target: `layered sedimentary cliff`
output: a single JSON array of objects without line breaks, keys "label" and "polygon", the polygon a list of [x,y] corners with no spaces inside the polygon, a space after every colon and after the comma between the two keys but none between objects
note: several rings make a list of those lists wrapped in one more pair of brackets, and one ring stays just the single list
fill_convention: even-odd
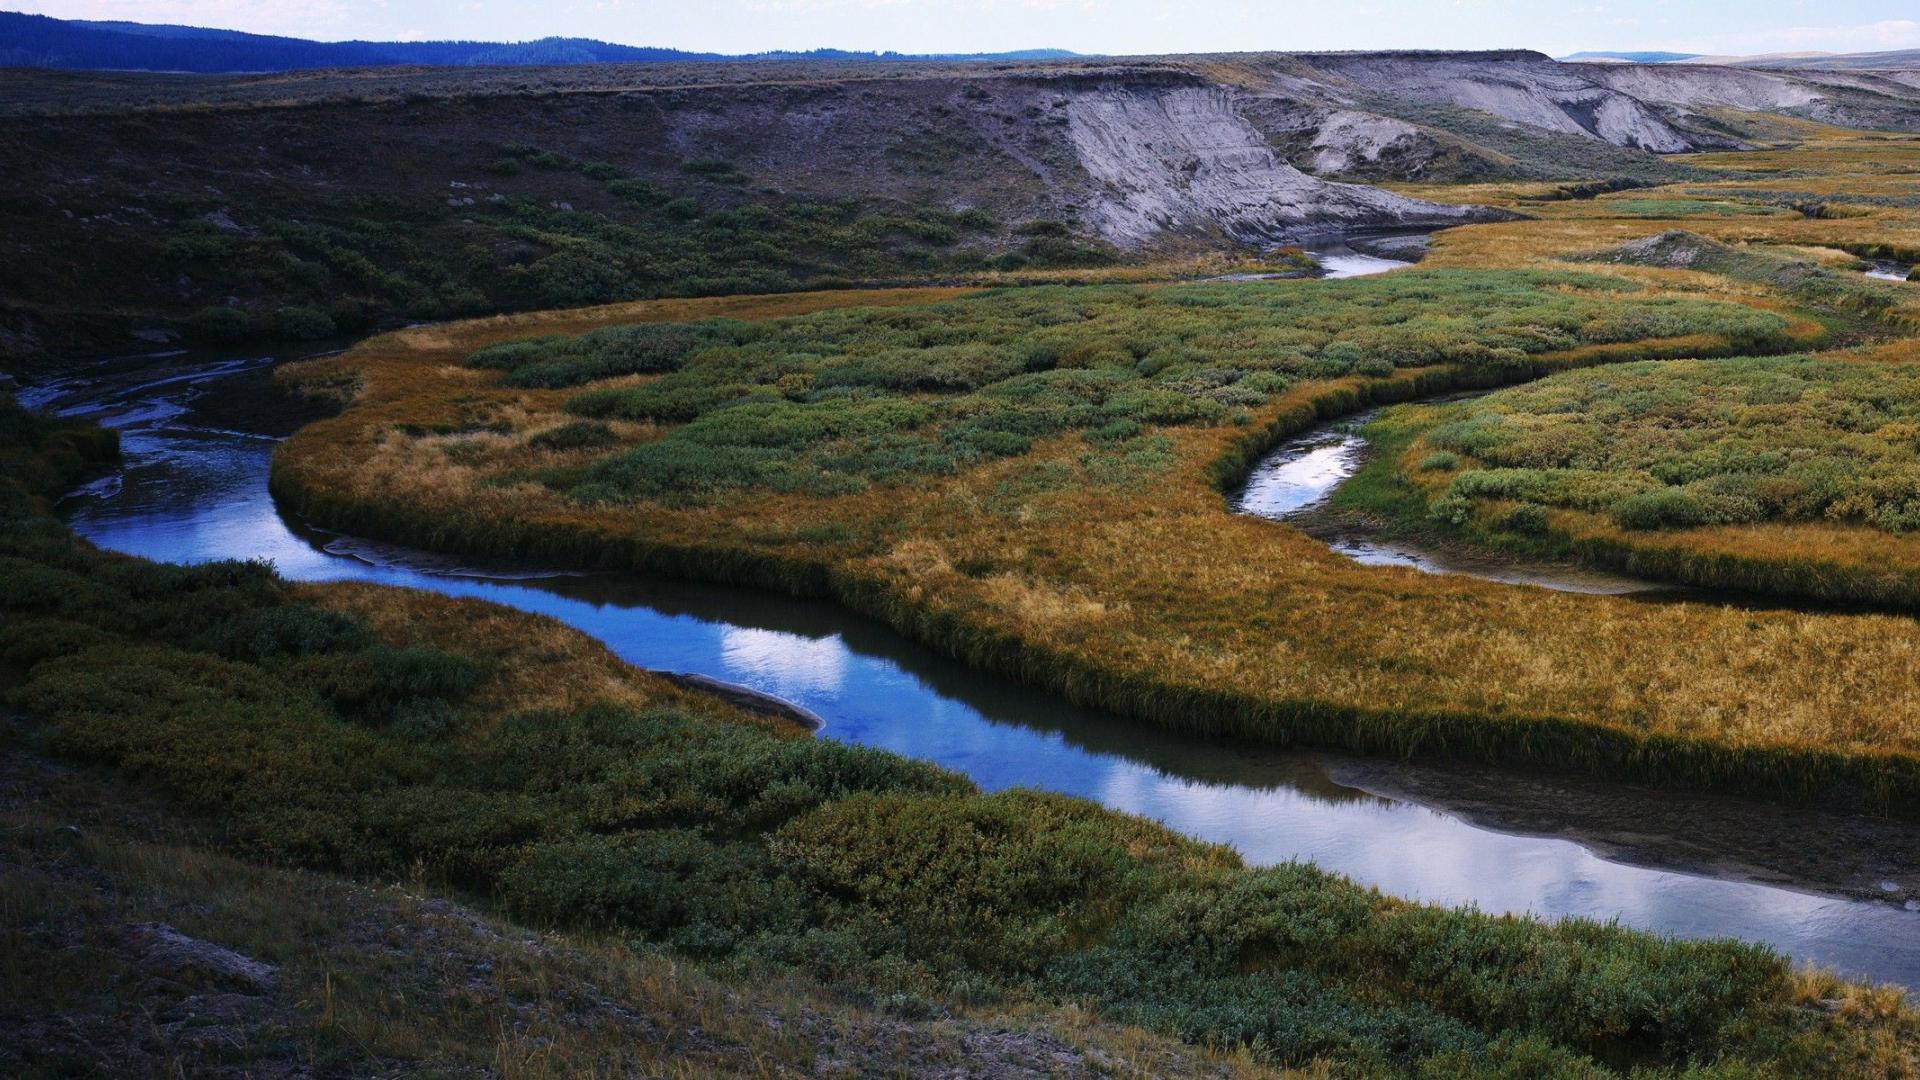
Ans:
[{"label": "layered sedimentary cliff", "polygon": [[1456,224],[1505,216],[1483,208],[1444,205],[1411,199],[1362,185],[1335,183],[1309,176],[1281,159],[1266,139],[1236,107],[1234,89],[1217,86],[1174,87],[1147,92],[1117,83],[1072,97],[1067,108],[1069,143],[1092,186],[1084,197],[1088,222],[1107,240],[1123,247],[1138,247],[1168,233],[1217,234],[1242,243],[1276,242],[1360,227]]}]

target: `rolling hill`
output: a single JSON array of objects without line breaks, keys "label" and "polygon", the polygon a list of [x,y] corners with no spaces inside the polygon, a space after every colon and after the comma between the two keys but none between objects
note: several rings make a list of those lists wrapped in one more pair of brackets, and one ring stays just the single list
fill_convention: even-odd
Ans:
[{"label": "rolling hill", "polygon": [[616,44],[591,39],[555,37],[516,43],[472,41],[380,42],[357,41],[327,42],[167,24],[70,20],[18,13],[0,13],[0,66],[92,70],[162,71],[204,73],[269,72],[352,67],[619,64],[747,59],[878,60],[1024,60],[1072,57],[1066,50],[1040,49],[998,54],[956,54],[925,57],[828,49],[756,54],[750,57]]}]

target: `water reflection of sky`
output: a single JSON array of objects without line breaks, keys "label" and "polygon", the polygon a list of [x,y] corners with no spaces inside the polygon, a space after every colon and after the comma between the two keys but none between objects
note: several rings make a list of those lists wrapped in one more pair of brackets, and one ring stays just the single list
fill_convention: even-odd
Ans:
[{"label": "water reflection of sky", "polygon": [[[67,504],[74,528],[103,547],[159,559],[263,558],[297,580],[360,580],[480,598],[555,617],[600,638],[621,657],[644,666],[706,675],[784,697],[826,718],[825,736],[895,751],[963,772],[989,791],[1023,785],[1068,793],[1161,821],[1185,834],[1232,845],[1255,864],[1306,859],[1392,894],[1501,912],[1588,916],[1688,936],[1726,935],[1770,942],[1797,957],[1886,980],[1920,986],[1920,916],[1883,905],[1813,897],[1769,887],[1688,876],[1605,862],[1568,841],[1498,834],[1426,808],[1301,781],[1299,759],[1253,747],[1213,747],[1102,722],[1097,747],[1069,739],[1047,714],[1070,711],[1029,694],[952,696],[889,657],[852,647],[842,632],[806,633],[754,623],[751,605],[712,618],[661,610],[596,579],[513,581],[445,573],[457,566],[422,552],[405,556],[379,544],[303,539],[278,515],[264,484],[272,442],[235,433],[179,429],[179,409],[163,403],[129,406],[124,440],[127,462],[118,482],[104,481]],[[1146,756],[1181,763],[1174,773],[1126,750],[1156,741],[1179,743],[1178,752]]]},{"label": "water reflection of sky", "polygon": [[1365,443],[1358,435],[1346,434],[1334,436],[1315,435],[1291,442],[1254,469],[1236,503],[1239,512],[1276,519],[1297,513],[1322,501],[1358,468]]},{"label": "water reflection of sky", "polygon": [[1364,254],[1343,248],[1315,253],[1317,258],[1327,278],[1338,279],[1373,275],[1412,265],[1406,261],[1389,259]]},{"label": "water reflection of sky", "polygon": [[720,662],[741,681],[786,699],[841,697],[851,653],[838,636],[814,639],[777,631],[730,625],[721,631]]}]

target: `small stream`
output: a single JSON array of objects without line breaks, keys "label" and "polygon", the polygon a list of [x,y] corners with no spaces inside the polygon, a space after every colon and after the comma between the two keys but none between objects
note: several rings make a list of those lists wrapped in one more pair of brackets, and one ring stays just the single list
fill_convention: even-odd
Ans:
[{"label": "small stream", "polygon": [[1367,533],[1350,520],[1326,524],[1315,517],[1343,482],[1355,474],[1365,461],[1368,445],[1360,430],[1379,413],[1373,410],[1308,431],[1277,446],[1255,467],[1231,504],[1237,512],[1293,524],[1326,543],[1332,550],[1364,565],[1405,566],[1431,573],[1464,575],[1507,584],[1532,585],[1568,592],[1616,595],[1680,596],[1686,592],[1668,583],[1631,577],[1569,563],[1527,559],[1461,548],[1431,548]]},{"label": "small stream", "polygon": [[[1313,520],[1312,512],[1322,508],[1338,486],[1357,472],[1365,460],[1367,445],[1359,430],[1380,412],[1375,409],[1307,431],[1274,449],[1253,469],[1232,505],[1237,512],[1294,524],[1327,544],[1332,550],[1364,565],[1403,566],[1435,574],[1459,574],[1507,584],[1532,585],[1563,591],[1597,594],[1671,596],[1683,592],[1672,585],[1570,564],[1526,560],[1472,551],[1429,548],[1364,533],[1347,524],[1331,529]],[[1420,232],[1387,232],[1355,236],[1308,248],[1328,280],[1367,276],[1410,266],[1426,252],[1427,234]]]},{"label": "small stream", "polygon": [[[482,599],[557,618],[597,638],[635,665],[709,677],[783,698],[824,718],[822,737],[886,749],[962,772],[988,791],[1023,785],[1077,795],[1237,849],[1254,864],[1306,860],[1401,897],[1549,917],[1584,916],[1685,937],[1728,936],[1770,943],[1793,957],[1856,976],[1920,987],[1920,829],[1850,814],[1479,767],[1418,765],[1189,737],[1122,721],[968,669],[838,607],[734,588],[481,565],[315,530],[284,518],[265,487],[273,447],[307,417],[275,401],[266,360],[175,360],[102,365],[22,393],[26,404],[93,419],[122,432],[124,464],[61,504],[70,526],[99,546],[159,560],[268,559],[290,580],[372,582]],[[1350,430],[1304,435],[1265,463],[1248,489],[1269,508],[1310,503],[1359,453]]]},{"label": "small stream", "polygon": [[1422,233],[1385,233],[1372,236],[1355,236],[1305,248],[1320,265],[1324,279],[1341,279],[1378,274],[1413,265],[1426,251],[1427,234]]},{"label": "small stream", "polygon": [[1864,271],[1865,276],[1878,279],[1906,283],[1914,268],[1910,265],[1887,261],[1877,261]]}]

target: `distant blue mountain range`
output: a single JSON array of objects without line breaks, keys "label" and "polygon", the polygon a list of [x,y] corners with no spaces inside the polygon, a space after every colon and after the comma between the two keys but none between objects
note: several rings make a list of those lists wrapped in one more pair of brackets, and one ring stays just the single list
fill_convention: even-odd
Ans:
[{"label": "distant blue mountain range", "polygon": [[1042,49],[990,54],[898,54],[823,49],[801,52],[772,52],[740,56],[614,44],[590,39],[552,37],[517,43],[462,41],[402,42],[326,42],[175,25],[54,19],[46,16],[0,12],[0,66],[214,73],[265,72],[342,67],[506,65],[633,63],[743,59],[906,60],[1024,60],[1074,57],[1066,50]]},{"label": "distant blue mountain range", "polygon": [[1654,51],[1583,51],[1558,58],[1564,61],[1599,60],[1612,60],[1636,63],[1654,64],[1676,62],[1695,58],[1703,54]]}]

